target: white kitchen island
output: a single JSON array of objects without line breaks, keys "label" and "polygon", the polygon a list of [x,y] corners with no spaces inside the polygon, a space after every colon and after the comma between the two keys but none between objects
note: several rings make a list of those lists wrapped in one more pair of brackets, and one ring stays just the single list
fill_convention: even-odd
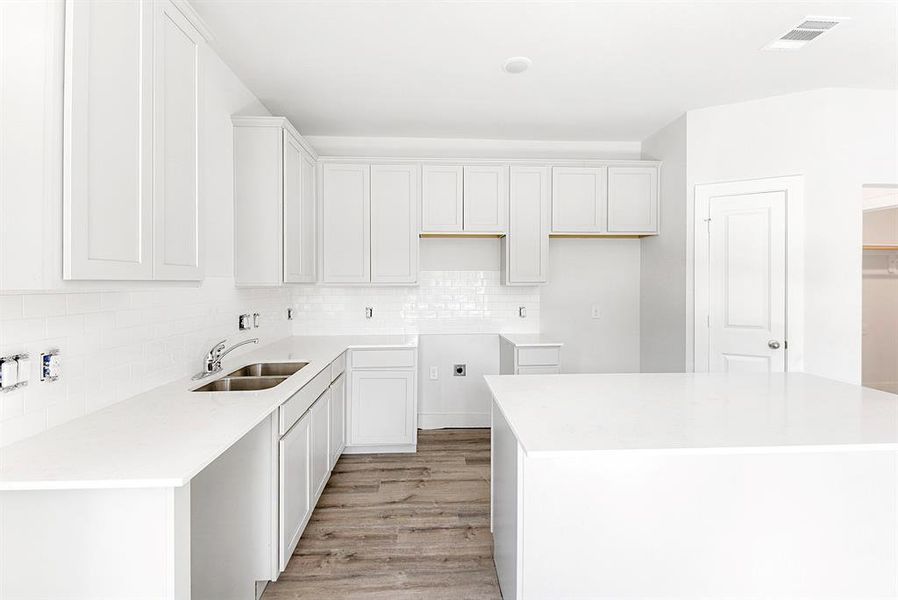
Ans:
[{"label": "white kitchen island", "polygon": [[895,598],[898,594],[898,396],[803,374],[745,375],[705,374],[487,376],[493,396],[492,481],[495,562],[504,599],[623,598]]}]

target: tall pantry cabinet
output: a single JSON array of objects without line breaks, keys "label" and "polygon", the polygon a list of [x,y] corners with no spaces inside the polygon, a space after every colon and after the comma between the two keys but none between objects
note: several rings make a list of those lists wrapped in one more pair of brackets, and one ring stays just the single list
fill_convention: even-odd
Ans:
[{"label": "tall pantry cabinet", "polygon": [[202,253],[200,167],[199,144],[202,128],[202,48],[206,40],[201,22],[187,5],[177,5],[169,0],[102,2],[69,1],[65,5],[63,201],[64,278],[74,280],[198,280],[202,278]]},{"label": "tall pantry cabinet", "polygon": [[286,119],[281,117],[231,117],[234,126],[235,204],[235,250],[234,255],[236,284],[247,286],[276,286],[285,283],[315,282],[316,273],[316,155]]}]

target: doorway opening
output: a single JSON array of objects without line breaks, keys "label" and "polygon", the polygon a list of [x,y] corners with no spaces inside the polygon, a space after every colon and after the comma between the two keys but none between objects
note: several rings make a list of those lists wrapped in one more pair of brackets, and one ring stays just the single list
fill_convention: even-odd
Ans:
[{"label": "doorway opening", "polygon": [[862,385],[898,394],[898,185],[871,184],[863,186],[863,191],[862,350]]}]

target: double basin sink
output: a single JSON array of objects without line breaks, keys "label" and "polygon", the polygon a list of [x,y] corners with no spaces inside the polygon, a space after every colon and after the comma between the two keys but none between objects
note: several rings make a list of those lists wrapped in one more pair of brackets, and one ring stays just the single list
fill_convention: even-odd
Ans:
[{"label": "double basin sink", "polygon": [[274,363],[255,363],[244,366],[229,373],[223,377],[197,388],[191,391],[198,392],[256,391],[273,388],[283,382],[290,376],[306,366],[308,362],[278,362]]}]

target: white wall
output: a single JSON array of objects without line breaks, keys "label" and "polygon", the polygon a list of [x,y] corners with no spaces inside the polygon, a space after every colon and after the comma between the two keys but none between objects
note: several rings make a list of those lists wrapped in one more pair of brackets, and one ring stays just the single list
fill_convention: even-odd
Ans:
[{"label": "white wall", "polygon": [[[0,356],[27,351],[34,357],[29,386],[0,395],[0,447],[200,369],[202,355],[215,341],[229,336],[237,340],[236,319],[241,312],[261,312],[263,326],[251,333],[267,342],[291,333],[284,313],[292,298],[289,290],[237,290],[233,282],[233,178],[231,113],[269,114],[211,49],[204,52],[205,99],[202,180],[205,201],[206,279],[203,283],[154,283],[66,282],[61,279],[61,226],[62,2],[1,2],[0,55],[0,320]],[[62,350],[63,376],[55,383],[39,382],[37,355],[53,346]]]},{"label": "white wall", "polygon": [[682,372],[686,370],[686,331],[687,327],[686,284],[686,153],[687,135],[686,116],[683,115],[642,142],[642,159],[663,161],[660,186],[660,235],[645,237],[641,242],[640,293],[640,371],[645,372]]},{"label": "white wall", "polygon": [[[549,282],[540,289],[540,323],[542,332],[563,342],[561,368],[564,373],[590,372],[597,373],[639,372],[639,296],[640,240],[552,238],[549,245]],[[602,312],[599,319],[591,318],[591,306],[597,304]]]},{"label": "white wall", "polygon": [[[824,89],[693,111],[687,114],[687,187],[690,197],[687,218],[689,228],[688,265],[692,263],[692,191],[696,184],[802,174],[805,188],[805,317],[804,368],[808,372],[854,383],[861,382],[861,216],[863,183],[898,183],[898,91],[847,89]],[[687,289],[693,285],[689,271]],[[693,326],[690,312],[688,333]]]},{"label": "white wall", "polygon": [[[423,335],[419,337],[418,407],[420,428],[458,427],[488,427],[490,423],[491,394],[482,376],[499,373],[499,337],[494,334],[460,334],[456,335]],[[455,376],[452,369],[455,364],[466,364],[466,376]],[[430,378],[431,367],[437,367],[437,380]]]}]

